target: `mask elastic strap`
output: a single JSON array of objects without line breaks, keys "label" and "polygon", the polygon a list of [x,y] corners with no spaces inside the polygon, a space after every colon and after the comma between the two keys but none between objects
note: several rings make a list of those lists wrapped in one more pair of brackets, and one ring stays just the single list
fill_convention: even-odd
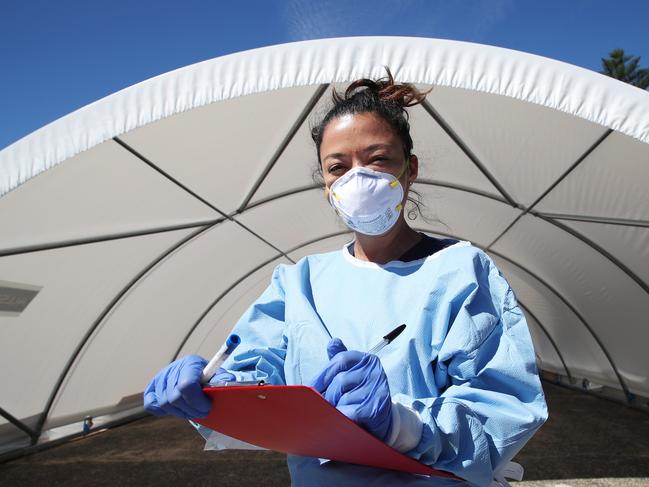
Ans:
[{"label": "mask elastic strap", "polygon": [[390,187],[395,188],[399,182],[400,178],[406,173],[407,169],[409,166],[409,158],[407,158],[403,166],[401,171],[394,181],[393,180],[390,184],[389,183]]}]

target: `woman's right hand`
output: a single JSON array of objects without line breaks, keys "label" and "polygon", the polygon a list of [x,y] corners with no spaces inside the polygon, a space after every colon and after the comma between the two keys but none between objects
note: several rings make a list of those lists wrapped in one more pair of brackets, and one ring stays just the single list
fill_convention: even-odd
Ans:
[{"label": "woman's right hand", "polygon": [[387,378],[378,356],[356,351],[348,351],[342,341],[338,338],[334,338],[328,343],[327,350],[330,361],[318,376],[314,378],[311,384],[331,404],[350,419],[361,425],[380,440],[386,441],[392,425],[392,402]]},{"label": "woman's right hand", "polygon": [[[211,402],[202,390],[203,386],[200,381],[203,369],[207,363],[206,359],[197,355],[189,355],[175,361],[165,367],[153,378],[144,391],[144,407],[147,412],[158,416],[171,415],[186,419],[207,417],[211,408]],[[229,380],[234,377],[221,368],[215,376],[222,380]]]}]

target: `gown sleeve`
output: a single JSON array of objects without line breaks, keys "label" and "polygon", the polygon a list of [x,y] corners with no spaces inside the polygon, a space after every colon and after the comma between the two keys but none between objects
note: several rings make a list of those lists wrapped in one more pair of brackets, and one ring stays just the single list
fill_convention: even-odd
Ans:
[{"label": "gown sleeve", "polygon": [[467,284],[457,301],[446,338],[433,365],[434,381],[443,392],[437,397],[415,399],[403,394],[394,395],[393,400],[413,409],[419,414],[423,424],[421,437],[416,447],[406,454],[436,468],[452,472],[476,485],[488,485],[547,419],[547,409],[536,366],[534,353],[526,321],[517,304],[514,294],[489,257],[482,253],[475,257],[475,281]]},{"label": "gown sleeve", "polygon": [[286,340],[284,336],[285,304],[285,294],[281,283],[282,267],[281,265],[274,270],[270,284],[258,299],[249,307],[236,324],[232,331],[240,336],[241,344],[222,366],[234,375],[238,381],[262,380],[267,383],[275,385],[285,385],[284,364],[286,356]]}]

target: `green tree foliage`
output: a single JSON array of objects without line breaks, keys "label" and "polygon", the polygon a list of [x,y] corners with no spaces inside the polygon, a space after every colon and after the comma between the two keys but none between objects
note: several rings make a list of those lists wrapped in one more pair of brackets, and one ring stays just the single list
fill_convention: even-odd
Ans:
[{"label": "green tree foliage", "polygon": [[611,77],[633,85],[646,90],[649,86],[649,68],[643,69],[639,67],[640,56],[626,55],[623,49],[615,49],[609,53],[609,58],[602,58],[602,69],[601,73]]}]

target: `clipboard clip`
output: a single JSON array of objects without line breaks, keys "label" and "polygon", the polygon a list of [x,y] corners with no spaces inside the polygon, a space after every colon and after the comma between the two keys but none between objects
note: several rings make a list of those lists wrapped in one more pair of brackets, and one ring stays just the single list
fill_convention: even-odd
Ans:
[{"label": "clipboard clip", "polygon": [[249,381],[221,381],[211,385],[210,387],[229,387],[250,386],[261,386],[266,385],[265,380],[251,380]]}]

